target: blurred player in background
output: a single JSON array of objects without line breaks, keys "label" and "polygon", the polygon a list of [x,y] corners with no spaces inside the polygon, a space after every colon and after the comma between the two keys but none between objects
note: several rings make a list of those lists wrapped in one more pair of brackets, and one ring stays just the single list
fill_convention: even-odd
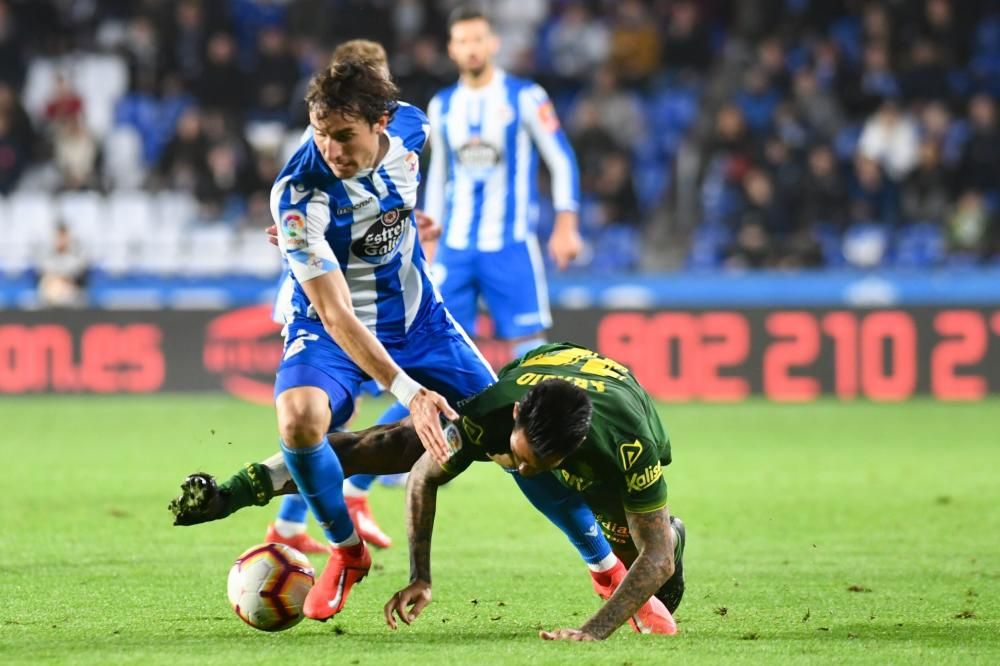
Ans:
[{"label": "blurred player in background", "polygon": [[429,104],[428,115],[431,125],[431,158],[424,196],[424,212],[442,224],[443,232],[433,272],[446,305],[465,330],[473,333],[479,299],[483,298],[495,325],[496,337],[511,342],[516,357],[542,343],[551,321],[543,262],[536,234],[538,211],[537,170],[539,152],[550,170],[556,219],[547,250],[558,268],[563,269],[580,253],[581,241],[578,230],[579,175],[575,156],[545,91],[535,83],[510,75],[492,63],[500,44],[485,13],[474,7],[460,7],[450,15],[448,52],[461,73],[458,83],[439,92]]}]

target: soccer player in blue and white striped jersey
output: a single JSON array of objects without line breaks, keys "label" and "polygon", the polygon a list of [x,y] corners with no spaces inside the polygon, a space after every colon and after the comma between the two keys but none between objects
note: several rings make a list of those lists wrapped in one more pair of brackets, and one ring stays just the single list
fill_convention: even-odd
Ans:
[{"label": "soccer player in blue and white striped jersey", "polygon": [[[353,585],[368,573],[372,559],[352,524],[343,496],[343,470],[325,435],[349,419],[361,383],[370,377],[386,387],[409,410],[416,434],[440,464],[451,455],[438,418],[458,418],[449,404],[471,396],[495,381],[494,373],[447,311],[429,280],[412,215],[419,181],[419,155],[429,134],[425,115],[415,107],[395,101],[396,87],[370,62],[348,59],[314,76],[306,99],[314,136],[289,159],[271,190],[271,210],[278,228],[278,241],[294,279],[284,352],[275,381],[275,398],[283,460],[294,482],[332,544],[332,555],[305,601],[303,614],[324,621],[341,610]],[[567,534],[591,569],[606,567],[615,558],[580,496],[565,491],[553,477],[516,478],[525,496]]]},{"label": "soccer player in blue and white striped jersey", "polygon": [[512,342],[517,357],[540,344],[551,321],[543,262],[536,234],[538,211],[537,173],[539,153],[550,171],[556,219],[548,250],[560,270],[576,257],[582,244],[577,229],[579,176],[574,154],[545,91],[535,83],[509,74],[492,63],[500,43],[486,15],[476,7],[460,7],[450,16],[448,51],[461,73],[458,83],[437,93],[427,109],[431,127],[431,160],[425,188],[424,212],[441,222],[444,229],[433,272],[449,311],[466,330],[473,332],[478,302],[482,296],[493,319],[497,337]]}]

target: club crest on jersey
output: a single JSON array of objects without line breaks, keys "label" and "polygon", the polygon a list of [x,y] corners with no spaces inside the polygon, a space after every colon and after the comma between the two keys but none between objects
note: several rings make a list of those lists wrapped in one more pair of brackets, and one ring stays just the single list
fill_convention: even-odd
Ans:
[{"label": "club crest on jersey", "polygon": [[629,443],[627,442],[620,445],[619,451],[624,471],[628,470],[636,463],[643,450],[643,446],[637,438],[634,442]]},{"label": "club crest on jersey", "polygon": [[366,231],[362,237],[353,242],[351,247],[354,254],[366,262],[374,264],[383,264],[389,261],[394,255],[408,226],[409,217],[412,209],[404,208],[385,210]]},{"label": "club crest on jersey", "polygon": [[501,151],[496,147],[483,141],[477,136],[472,136],[469,141],[457,149],[458,161],[462,168],[468,170],[473,177],[486,178],[501,161]]}]

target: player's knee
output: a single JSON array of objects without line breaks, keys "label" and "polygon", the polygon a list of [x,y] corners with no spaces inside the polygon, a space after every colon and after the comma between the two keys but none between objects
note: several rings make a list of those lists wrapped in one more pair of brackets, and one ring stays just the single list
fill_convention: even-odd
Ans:
[{"label": "player's knee", "polygon": [[289,399],[279,401],[278,410],[278,419],[279,433],[286,446],[297,448],[305,447],[314,445],[325,438],[330,418],[329,407],[315,400]]}]

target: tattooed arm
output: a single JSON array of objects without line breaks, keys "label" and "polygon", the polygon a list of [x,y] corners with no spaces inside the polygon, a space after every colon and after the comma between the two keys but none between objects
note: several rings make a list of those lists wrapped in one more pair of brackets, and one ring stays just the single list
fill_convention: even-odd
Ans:
[{"label": "tattooed arm", "polygon": [[428,453],[424,453],[411,470],[407,485],[407,526],[411,565],[410,584],[392,596],[384,607],[384,616],[389,627],[393,629],[397,627],[395,616],[409,625],[431,601],[431,570],[430,553],[438,487],[446,483],[458,474],[443,470]]},{"label": "tattooed arm", "polygon": [[630,532],[639,549],[639,554],[620,585],[610,599],[578,630],[562,629],[551,632],[542,632],[542,637],[547,639],[602,640],[608,637],[632,615],[670,578],[674,570],[674,553],[673,534],[670,526],[668,509],[664,508],[646,513],[626,513]]}]

